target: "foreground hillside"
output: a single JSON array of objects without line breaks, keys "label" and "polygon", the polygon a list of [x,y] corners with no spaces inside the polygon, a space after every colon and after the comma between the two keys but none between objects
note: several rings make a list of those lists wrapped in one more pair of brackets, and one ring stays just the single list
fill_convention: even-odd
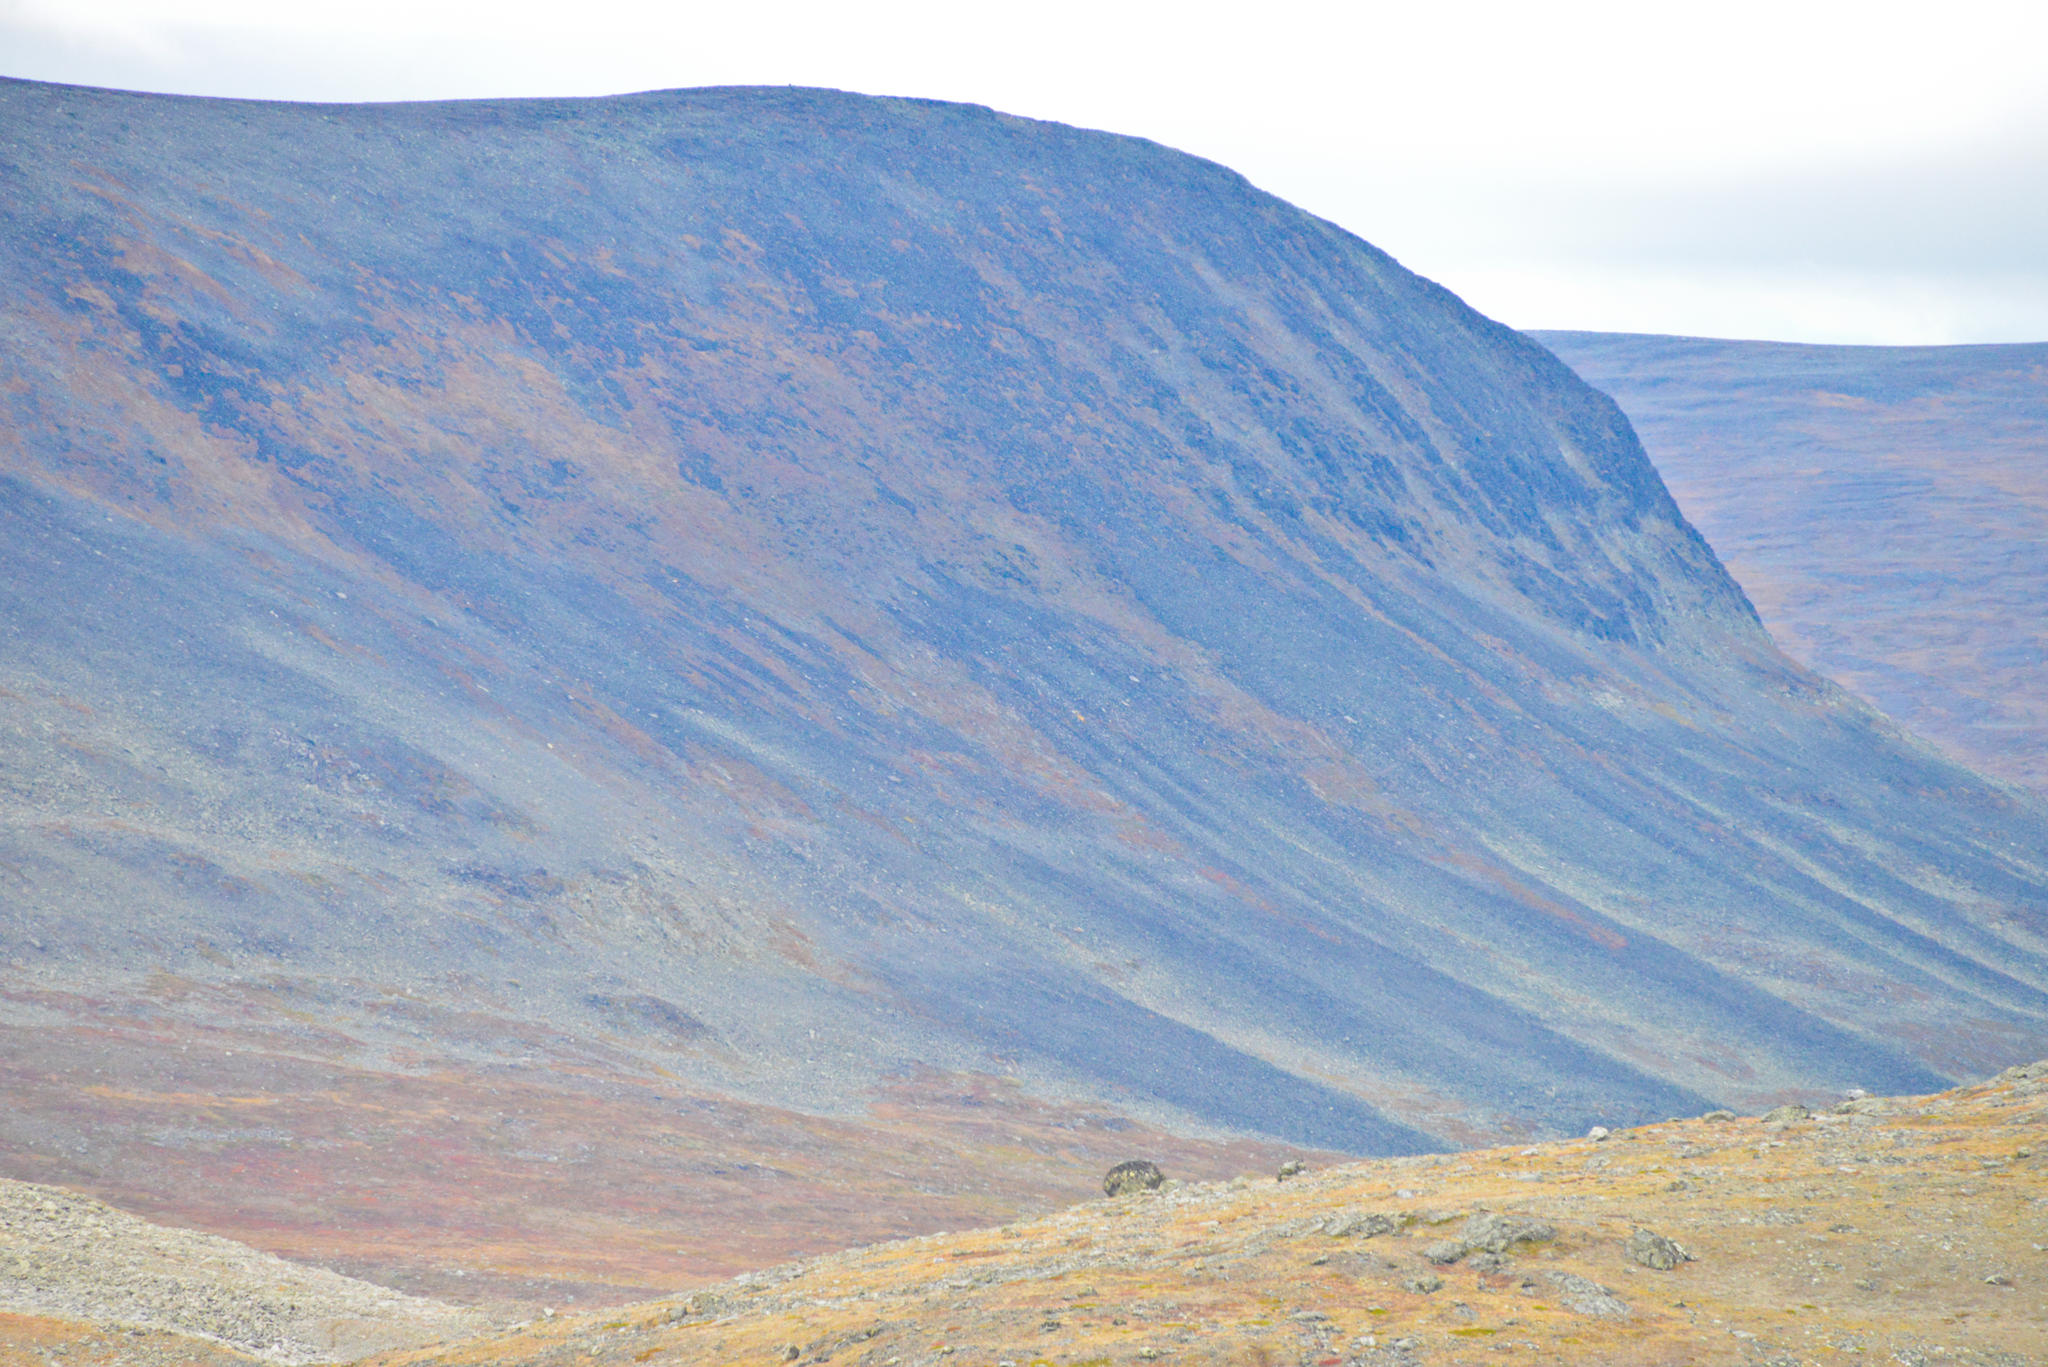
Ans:
[{"label": "foreground hillside", "polygon": [[133,1361],[215,1362],[257,1355],[278,1364],[349,1360],[382,1350],[474,1335],[489,1323],[484,1315],[348,1279],[329,1270],[298,1265],[219,1237],[153,1224],[94,1200],[53,1188],[0,1180],[0,1362],[32,1347],[95,1358],[109,1355]]},{"label": "foreground hillside", "polygon": [[1828,347],[1614,334],[1532,333],[1621,405],[1678,501],[1747,590],[1774,636],[1794,655],[1984,772],[2048,792],[2048,465],[2048,344],[1938,347]]},{"label": "foreground hillside", "polygon": [[1409,1155],[1865,1088],[1923,1092],[2048,1050],[2048,813],[1945,759],[1779,653],[1609,403],[1541,347],[1223,169],[1152,145],[959,107],[797,90],[691,90],[603,100],[323,108],[160,98],[0,82],[0,843],[0,1169],[437,1297],[615,1300],[848,1244],[1041,1212],[1130,1143],[1203,1175],[1242,1169],[1245,1149]]},{"label": "foreground hillside", "polygon": [[[450,1310],[386,1295],[387,1322],[355,1326],[391,1339],[447,1341],[378,1358],[379,1364],[848,1364],[1313,1363],[1376,1367],[1509,1361],[1581,1364],[2036,1363],[2048,1356],[2048,1060],[1954,1092],[1918,1098],[1861,1098],[1820,1110],[1665,1121],[1594,1138],[1312,1169],[1282,1182],[1269,1173],[1082,1202],[1043,1218],[834,1254],[596,1315],[534,1314],[513,1329],[457,1340]],[[211,1258],[211,1286],[187,1276],[172,1296],[128,1273],[132,1232],[77,1242],[100,1257],[55,1259],[18,1220],[0,1218],[0,1304],[40,1313],[0,1317],[0,1360],[37,1361],[58,1347],[73,1364],[333,1359],[283,1342],[273,1327],[286,1307],[302,1321],[335,1309],[298,1274],[249,1276],[249,1259]],[[240,1340],[191,1338],[188,1331],[222,1324],[203,1303],[242,1306]],[[80,1204],[61,1193],[29,1188],[43,1227]],[[96,1319],[51,1313],[95,1297],[106,1307]],[[37,1284],[8,1290],[7,1269],[34,1266]],[[155,1231],[152,1248],[176,1247],[177,1231]]]},{"label": "foreground hillside", "polygon": [[1853,1100],[1823,1111],[1669,1121],[1576,1141],[1348,1165],[1280,1181],[1266,1175],[1092,1202],[1041,1220],[824,1257],[605,1317],[555,1320],[460,1346],[386,1361],[453,1364],[634,1363],[1306,1363],[1371,1365],[1521,1362],[1618,1365],[1851,1362],[2022,1364],[2048,1359],[2048,1060],[1961,1091],[1923,1098]]}]

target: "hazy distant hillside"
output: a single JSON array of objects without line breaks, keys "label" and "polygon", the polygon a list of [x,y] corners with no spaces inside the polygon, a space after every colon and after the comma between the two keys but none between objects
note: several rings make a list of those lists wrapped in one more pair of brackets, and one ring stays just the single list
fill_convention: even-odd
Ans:
[{"label": "hazy distant hillside", "polygon": [[[591,1221],[644,1218],[647,1259],[775,1228],[827,1239],[899,1201],[1021,1201],[1092,1165],[1125,1124],[1388,1153],[1857,1085],[1902,1092],[2042,1052],[2048,1037],[2048,821],[1779,655],[1610,405],[1538,346],[1224,170],[1148,144],[951,106],[792,90],[714,90],[583,101],[314,108],[134,96],[0,84],[0,555],[0,765],[10,1112],[0,1124],[11,1171],[260,1225],[271,1245],[353,1229],[425,1259],[427,1224],[492,1210],[504,1268],[605,1282],[641,1246]],[[743,1130],[760,1143],[651,1182],[635,1167]],[[597,1216],[600,1177],[669,1204]],[[953,1147],[917,1149],[942,1115]]]},{"label": "hazy distant hillside", "polygon": [[1925,348],[1831,347],[1592,333],[1532,333],[1621,404],[1677,498],[1756,602],[1767,625],[1792,655],[1859,693],[1982,771],[2048,792],[2048,344]]}]

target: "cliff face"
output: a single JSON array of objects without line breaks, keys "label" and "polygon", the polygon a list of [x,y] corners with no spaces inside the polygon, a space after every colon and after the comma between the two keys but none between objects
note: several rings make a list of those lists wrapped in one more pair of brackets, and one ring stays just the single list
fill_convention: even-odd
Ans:
[{"label": "cliff face", "polygon": [[1674,506],[1619,412],[1541,348],[1226,171],[1152,145],[950,106],[795,90],[708,90],[586,101],[322,108],[187,100],[0,84],[0,464],[0,706],[11,1023],[82,1021],[115,1000],[144,1021],[222,1001],[366,1066],[509,1067],[537,1052],[812,1111],[859,1106],[892,1078],[977,1071],[1172,1124],[1376,1153],[1643,1118],[1822,1087],[1916,1090],[2048,1042],[2048,827],[2040,807],[1946,762],[1776,652],[1742,595]]},{"label": "cliff face", "polygon": [[1532,333],[1623,407],[1682,506],[1738,577],[1787,651],[1986,774],[2048,792],[2048,500],[2048,344],[1911,347],[1821,346],[1597,333]]}]

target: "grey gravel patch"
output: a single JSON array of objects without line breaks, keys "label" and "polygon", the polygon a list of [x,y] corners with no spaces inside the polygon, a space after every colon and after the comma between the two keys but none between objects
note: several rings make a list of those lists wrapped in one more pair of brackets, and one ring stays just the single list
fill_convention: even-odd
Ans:
[{"label": "grey gravel patch", "polygon": [[1365,1348],[1351,1360],[1359,1367],[1414,1367],[1418,1360],[1414,1355],[1411,1347],[1392,1345]]},{"label": "grey gravel patch", "polygon": [[1560,1303],[1571,1312],[1591,1317],[1607,1319],[1627,1319],[1633,1317],[1629,1307],[1607,1288],[1582,1276],[1567,1272],[1556,1271],[1545,1274],[1559,1293]]},{"label": "grey gravel patch", "polygon": [[376,1286],[327,1270],[293,1263],[225,1238],[153,1224],[97,1201],[61,1189],[0,1179],[0,1310],[83,1321],[96,1325],[166,1331],[203,1339],[273,1362],[288,1365],[356,1360],[370,1354],[474,1335],[491,1326],[478,1312]]}]

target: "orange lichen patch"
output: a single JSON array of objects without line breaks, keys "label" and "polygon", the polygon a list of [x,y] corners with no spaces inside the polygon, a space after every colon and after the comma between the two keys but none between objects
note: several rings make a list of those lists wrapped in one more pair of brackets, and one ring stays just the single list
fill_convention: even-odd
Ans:
[{"label": "orange lichen patch", "polygon": [[1119,821],[1115,829],[1115,838],[1127,847],[1177,859],[1185,858],[1188,852],[1185,845],[1147,820],[1140,814],[1134,812],[1126,818]]},{"label": "orange lichen patch", "polygon": [[297,625],[300,631],[309,638],[337,653],[349,653],[366,660],[379,661],[381,657],[375,652],[359,644],[338,640],[316,624],[301,620]]},{"label": "orange lichen patch", "polygon": [[1628,940],[1610,928],[1596,923],[1531,887],[1503,865],[1484,858],[1446,850],[1440,857],[1440,862],[1469,874],[1507,894],[1515,900],[1563,923],[1604,949],[1616,951],[1626,948]]},{"label": "orange lichen patch", "polygon": [[[1032,1221],[830,1255],[603,1316],[560,1317],[454,1347],[388,1356],[383,1364],[860,1363],[1397,1363],[1733,1364],[1766,1361],[2040,1361],[2048,1351],[2048,1307],[2037,1224],[2048,1201],[2048,1152],[2033,1154],[2048,1113],[2048,1077],[2008,1078],[1936,1097],[1855,1103],[1801,1120],[1672,1121],[1589,1140],[1342,1166],[1279,1183],[1267,1176],[1088,1203]],[[1540,1225],[1501,1254],[1451,1248],[1482,1212]],[[1691,1259],[1658,1271],[1627,1252],[1642,1228],[1677,1241]]]},{"label": "orange lichen patch", "polygon": [[1208,867],[1197,869],[1199,876],[1221,888],[1236,899],[1265,912],[1271,913],[1275,910],[1270,901],[1259,894],[1226,870]]},{"label": "orange lichen patch", "polygon": [[1369,771],[1362,764],[1347,758],[1311,763],[1301,771],[1303,780],[1318,799],[1330,804],[1349,807],[1368,814],[1388,815],[1393,809],[1391,803],[1381,794]]}]

